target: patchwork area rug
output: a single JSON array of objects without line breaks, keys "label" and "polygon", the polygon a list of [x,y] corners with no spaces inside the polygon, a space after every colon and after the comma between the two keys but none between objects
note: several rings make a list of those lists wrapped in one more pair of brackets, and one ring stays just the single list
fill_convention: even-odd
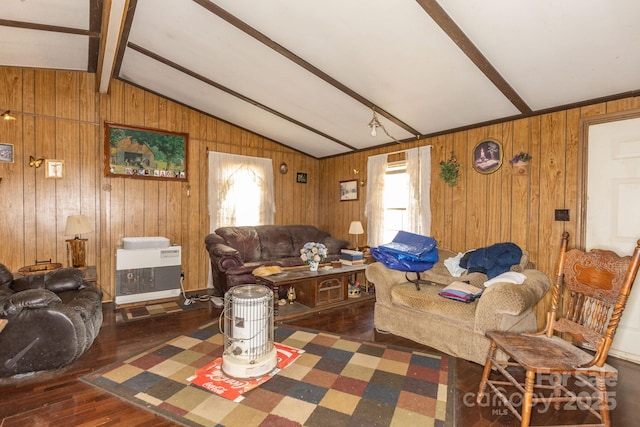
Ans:
[{"label": "patchwork area rug", "polygon": [[276,342],[306,350],[296,361],[259,387],[247,392],[244,401],[237,403],[211,393],[192,384],[186,378],[221,355],[223,350],[223,338],[216,321],[147,351],[84,377],[83,381],[184,425],[201,426],[381,426],[400,425],[441,426],[450,425],[452,410],[446,406],[453,404],[453,358],[438,356],[404,348],[357,340],[333,334],[281,325],[275,331]]},{"label": "patchwork area rug", "polygon": [[153,303],[142,306],[132,307],[128,307],[120,309],[118,314],[121,319],[116,319],[126,322],[145,319],[151,317],[163,316],[188,310],[201,309],[206,308],[206,304],[210,302],[195,302],[186,306],[180,301],[169,301],[171,302],[157,303]]}]

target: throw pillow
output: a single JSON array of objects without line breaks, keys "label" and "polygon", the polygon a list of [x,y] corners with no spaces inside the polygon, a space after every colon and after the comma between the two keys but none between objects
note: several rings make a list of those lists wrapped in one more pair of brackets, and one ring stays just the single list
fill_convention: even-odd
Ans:
[{"label": "throw pillow", "polygon": [[497,283],[505,283],[522,284],[526,280],[527,276],[522,273],[512,271],[508,271],[497,276],[491,279],[486,281],[484,284],[485,287],[489,287]]}]

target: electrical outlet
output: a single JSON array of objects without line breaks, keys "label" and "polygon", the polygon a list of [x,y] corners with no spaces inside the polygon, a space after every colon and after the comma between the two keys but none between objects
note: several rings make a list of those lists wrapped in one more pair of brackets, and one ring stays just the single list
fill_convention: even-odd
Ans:
[{"label": "electrical outlet", "polygon": [[556,209],[555,212],[555,221],[570,221],[570,213],[569,209]]}]

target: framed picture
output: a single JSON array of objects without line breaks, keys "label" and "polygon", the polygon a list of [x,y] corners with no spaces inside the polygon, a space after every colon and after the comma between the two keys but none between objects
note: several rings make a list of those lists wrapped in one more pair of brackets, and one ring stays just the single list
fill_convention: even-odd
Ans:
[{"label": "framed picture", "polygon": [[296,177],[296,182],[298,183],[302,183],[306,184],[307,182],[307,173],[299,172],[297,172]]},{"label": "framed picture", "polygon": [[0,162],[11,163],[15,162],[14,161],[14,148],[13,144],[4,143],[0,143]]},{"label": "framed picture", "polygon": [[114,177],[179,181],[188,181],[187,164],[188,134],[130,126],[121,125],[105,122],[105,176]]},{"label": "framed picture", "polygon": [[58,179],[64,177],[64,160],[49,159],[45,159],[45,178],[51,178]]},{"label": "framed picture", "polygon": [[340,201],[345,201],[358,200],[358,180],[349,180],[347,181],[340,181]]},{"label": "framed picture", "polygon": [[501,167],[503,160],[503,151],[499,141],[492,139],[485,139],[476,145],[473,152],[473,168],[478,172],[482,174],[489,174],[495,172]]}]

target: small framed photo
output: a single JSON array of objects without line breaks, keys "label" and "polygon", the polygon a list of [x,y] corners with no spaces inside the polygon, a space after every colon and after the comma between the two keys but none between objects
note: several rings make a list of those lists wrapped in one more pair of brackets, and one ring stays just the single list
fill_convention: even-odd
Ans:
[{"label": "small framed photo", "polygon": [[64,177],[64,160],[49,159],[45,159],[45,178],[51,178],[58,179]]},{"label": "small framed photo", "polygon": [[349,180],[347,181],[340,181],[340,201],[345,201],[358,200],[358,180]]},{"label": "small framed photo", "polygon": [[0,162],[11,163],[15,162],[14,161],[14,148],[13,144],[4,143],[0,143]]},{"label": "small framed photo", "polygon": [[307,173],[299,172],[297,172],[296,177],[296,182],[306,184],[307,182]]},{"label": "small framed photo", "polygon": [[496,171],[501,167],[503,160],[503,151],[500,142],[494,139],[485,139],[476,145],[473,152],[473,167],[478,173],[485,174],[490,174]]}]

